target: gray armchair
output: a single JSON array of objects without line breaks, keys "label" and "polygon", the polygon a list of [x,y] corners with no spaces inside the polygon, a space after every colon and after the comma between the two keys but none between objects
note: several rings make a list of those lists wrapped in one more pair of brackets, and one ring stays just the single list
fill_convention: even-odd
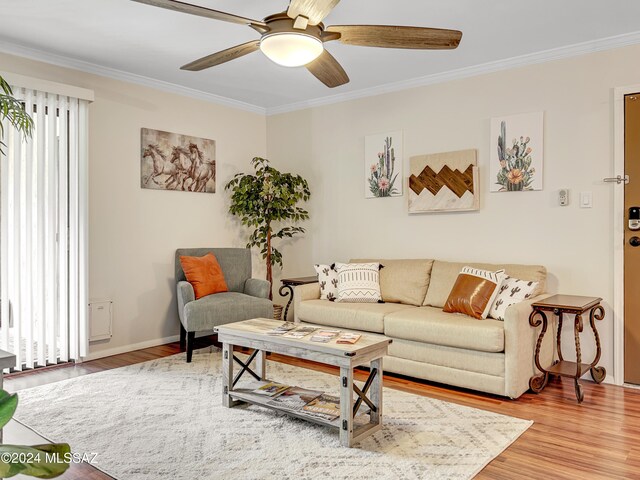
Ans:
[{"label": "gray armchair", "polygon": [[[270,286],[269,281],[251,278],[252,271],[250,250],[241,248],[195,248],[193,249],[178,249],[175,254],[175,273],[178,310],[180,321],[180,347],[187,350],[187,362],[191,362],[195,332],[210,330],[219,325],[260,317],[273,318],[273,303],[269,300]],[[193,288],[186,280],[180,261],[180,256],[202,256],[213,252],[221,266],[229,291],[206,296],[196,300]]]}]

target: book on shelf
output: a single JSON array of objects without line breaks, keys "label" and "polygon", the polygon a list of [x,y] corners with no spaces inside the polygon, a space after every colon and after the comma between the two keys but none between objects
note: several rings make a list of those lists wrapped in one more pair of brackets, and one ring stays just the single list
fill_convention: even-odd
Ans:
[{"label": "book on shelf", "polygon": [[286,390],[276,397],[266,403],[269,405],[280,407],[295,411],[299,411],[306,405],[321,395],[323,392],[294,386]]},{"label": "book on shelf", "polygon": [[315,342],[323,343],[327,343],[331,340],[335,338],[340,334],[340,330],[320,329],[315,332],[310,338],[310,341]]},{"label": "book on shelf", "polygon": [[269,382],[253,390],[252,394],[253,393],[260,395],[269,396],[275,396],[285,391],[291,387],[288,385],[282,384],[275,382]]},{"label": "book on shelf", "polygon": [[303,338],[317,330],[317,328],[311,327],[298,327],[289,331],[283,335],[283,337],[290,338]]},{"label": "book on shelf", "polygon": [[361,334],[347,333],[343,333],[343,334],[339,336],[336,342],[336,343],[341,344],[354,344],[361,338]]},{"label": "book on shelf", "polygon": [[295,328],[295,324],[292,322],[284,322],[283,324],[273,329],[266,332],[267,335],[278,336],[283,335],[289,331]]},{"label": "book on shelf", "polygon": [[331,420],[340,417],[340,399],[336,396],[326,394],[322,394],[303,407],[303,410],[317,416]]}]

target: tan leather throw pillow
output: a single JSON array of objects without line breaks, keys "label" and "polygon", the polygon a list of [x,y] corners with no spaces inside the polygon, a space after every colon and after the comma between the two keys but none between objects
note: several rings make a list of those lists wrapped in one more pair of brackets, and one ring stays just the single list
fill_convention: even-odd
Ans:
[{"label": "tan leather throw pillow", "polygon": [[184,256],[180,256],[181,265],[187,280],[194,288],[195,300],[205,296],[216,293],[227,292],[228,288],[221,268],[216,258],[211,252],[202,257]]},{"label": "tan leather throw pillow", "polygon": [[505,276],[504,270],[493,272],[465,266],[460,272],[454,285],[444,306],[443,311],[449,313],[461,313],[479,319],[486,319],[489,312]]}]

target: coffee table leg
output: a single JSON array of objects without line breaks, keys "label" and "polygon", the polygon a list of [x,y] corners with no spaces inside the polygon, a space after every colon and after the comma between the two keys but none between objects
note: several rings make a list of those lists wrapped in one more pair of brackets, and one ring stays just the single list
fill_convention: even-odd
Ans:
[{"label": "coffee table leg", "polygon": [[353,367],[341,367],[340,374],[341,383],[340,394],[340,404],[341,408],[340,425],[340,442],[342,446],[351,447],[353,436]]},{"label": "coffee table leg", "polygon": [[223,406],[228,407],[234,406],[236,402],[233,401],[229,393],[232,389],[234,364],[233,359],[233,345],[227,343],[223,343],[223,349],[222,356],[223,354],[222,371],[223,380],[222,391],[222,402]]},{"label": "coffee table leg", "polygon": [[265,380],[266,376],[266,353],[264,350],[260,350],[256,356],[256,375],[260,376],[261,380]]},{"label": "coffee table leg", "polygon": [[370,371],[377,369],[377,374],[370,388],[370,399],[377,408],[377,412],[370,412],[370,423],[377,424],[381,424],[383,414],[382,410],[383,406],[383,371],[382,358],[374,359],[370,364]]}]

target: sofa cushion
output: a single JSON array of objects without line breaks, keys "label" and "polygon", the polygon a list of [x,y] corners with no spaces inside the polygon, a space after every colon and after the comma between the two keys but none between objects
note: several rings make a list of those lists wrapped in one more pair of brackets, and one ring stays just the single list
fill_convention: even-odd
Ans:
[{"label": "sofa cushion", "polygon": [[421,306],[426,295],[430,280],[432,266],[434,261],[430,259],[356,259],[350,261],[355,263],[378,262],[384,266],[380,271],[380,284],[382,297],[383,301],[401,303],[410,305]]},{"label": "sofa cushion", "polygon": [[399,339],[395,339],[389,346],[388,355],[418,362],[462,370],[503,377],[505,373],[505,352],[486,352],[474,350],[457,348]]},{"label": "sofa cushion", "polygon": [[348,329],[352,329],[378,333],[384,333],[383,320],[387,314],[409,309],[417,309],[418,307],[392,303],[378,304],[338,303],[325,300],[308,300],[300,302],[297,306],[298,311],[296,313],[298,319],[303,322]]},{"label": "sofa cushion", "polygon": [[187,331],[196,331],[208,330],[219,325],[260,317],[273,318],[273,303],[269,300],[235,292],[226,292],[206,296],[186,304],[184,308],[183,323]]},{"label": "sofa cushion", "polygon": [[468,266],[479,269],[494,271],[504,269],[506,275],[524,280],[538,282],[537,290],[531,296],[535,296],[545,291],[547,270],[544,266],[534,265],[504,264],[471,263],[457,262],[448,262],[436,260],[434,261],[431,273],[431,279],[423,305],[442,308],[445,304],[448,297],[455,283],[459,273],[463,267]]},{"label": "sofa cushion", "polygon": [[180,260],[186,279],[193,287],[195,294],[195,299],[199,299],[205,296],[222,292],[227,292],[228,288],[221,268],[215,256],[211,253],[208,253],[202,257],[186,256],[180,256]]},{"label": "sofa cushion", "polygon": [[384,334],[390,337],[452,347],[488,352],[504,352],[504,330],[502,321],[491,319],[480,320],[460,314],[446,313],[438,308],[430,307],[420,307],[391,313],[384,317]]}]

